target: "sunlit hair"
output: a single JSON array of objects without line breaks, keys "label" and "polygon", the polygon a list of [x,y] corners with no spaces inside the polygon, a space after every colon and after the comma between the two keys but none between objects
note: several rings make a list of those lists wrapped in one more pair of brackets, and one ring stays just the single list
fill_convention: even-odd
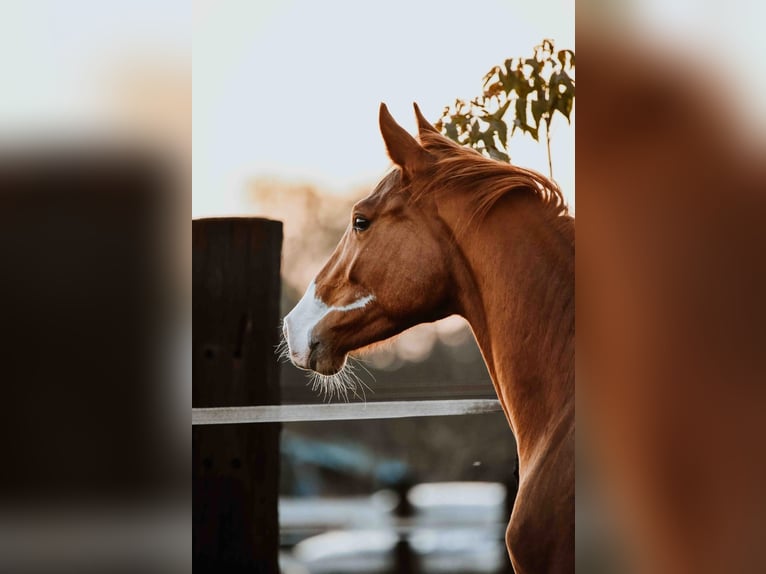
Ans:
[{"label": "sunlit hair", "polygon": [[470,220],[480,219],[485,216],[496,202],[509,193],[523,191],[534,193],[556,215],[568,215],[568,210],[561,190],[554,181],[535,171],[490,159],[469,148],[461,146],[435,131],[421,131],[419,138],[424,148],[431,153],[435,160],[427,185],[419,193],[424,193],[449,186],[464,189],[470,189],[476,194],[475,207]]}]

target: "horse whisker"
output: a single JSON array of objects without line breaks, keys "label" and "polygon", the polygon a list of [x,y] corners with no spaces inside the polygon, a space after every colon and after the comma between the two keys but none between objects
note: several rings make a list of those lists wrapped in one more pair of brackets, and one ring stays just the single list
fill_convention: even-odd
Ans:
[{"label": "horse whisker", "polygon": [[[373,389],[363,381],[359,374],[355,372],[354,366],[351,362],[347,362],[339,372],[332,375],[324,375],[312,371],[307,374],[308,380],[306,384],[311,387],[312,391],[317,392],[324,402],[330,402],[336,398],[341,399],[346,402],[350,402],[350,396],[366,402],[366,393],[365,389],[374,393]],[[374,378],[372,374],[369,370],[363,367],[364,371],[368,373]]]}]

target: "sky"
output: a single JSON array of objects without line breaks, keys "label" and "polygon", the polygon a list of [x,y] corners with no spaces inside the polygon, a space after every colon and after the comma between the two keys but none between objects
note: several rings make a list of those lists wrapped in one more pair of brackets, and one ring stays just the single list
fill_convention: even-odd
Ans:
[{"label": "sky", "polygon": [[[115,82],[129,68],[149,67],[154,75],[168,69],[193,77],[193,215],[253,214],[245,199],[245,188],[261,175],[316,184],[338,194],[373,184],[389,166],[377,127],[377,106],[384,100],[401,124],[414,132],[411,102],[417,100],[427,117],[435,121],[446,104],[478,94],[483,73],[509,56],[528,54],[545,36],[554,39],[558,47],[574,48],[574,0],[487,0],[477,7],[464,2],[442,1],[234,0],[138,0],[106,3],[99,0],[32,0],[6,3],[0,23],[0,65],[4,79],[0,110],[0,129],[4,139],[51,132],[58,128],[84,130],[114,112]],[[766,89],[766,75],[755,73],[766,54],[760,31],[766,3],[749,0],[732,0],[703,6],[693,1],[636,0],[619,4],[627,22],[653,31],[649,42],[669,51],[686,50],[715,69],[710,81],[722,86],[726,72],[737,76],[739,89],[730,94],[748,125],[761,129],[766,123],[764,99],[752,96]],[[574,201],[574,129],[558,118],[553,124],[553,172],[571,205]],[[547,173],[544,146],[525,136],[511,139],[513,162]]]},{"label": "sky", "polygon": [[133,0],[129,2],[105,2],[101,0],[29,0],[22,2],[4,2],[0,22],[0,68],[3,72],[2,96],[0,100],[0,129],[3,135],[25,136],[39,132],[49,133],[64,130],[70,135],[107,121],[115,102],[114,85],[128,68],[151,67],[191,74],[192,12],[186,0]]},{"label": "sky", "polygon": [[[454,1],[318,2],[303,0],[230,1],[200,0],[195,3],[194,21],[193,126],[193,216],[252,214],[253,207],[246,202],[245,189],[258,177],[313,183],[329,193],[344,193],[374,184],[390,166],[378,129],[377,116],[380,101],[386,102],[397,121],[411,132],[416,131],[411,102],[417,101],[428,119],[435,121],[456,96],[467,99],[480,94],[482,77],[490,68],[513,56],[530,55],[543,38],[553,38],[557,47],[574,49],[574,2],[557,0],[485,2],[479,6]],[[574,205],[574,128],[558,117],[551,132],[554,173],[570,204]],[[546,145],[522,136],[511,139],[512,162],[547,173]]]}]

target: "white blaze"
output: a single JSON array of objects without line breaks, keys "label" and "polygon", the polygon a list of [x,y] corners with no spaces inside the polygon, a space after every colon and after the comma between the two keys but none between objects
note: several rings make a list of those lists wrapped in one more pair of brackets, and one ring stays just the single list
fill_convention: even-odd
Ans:
[{"label": "white blaze", "polygon": [[316,282],[312,281],[301,299],[289,314],[284,318],[285,334],[293,363],[302,368],[308,368],[309,362],[311,336],[314,328],[329,312],[344,312],[363,308],[374,299],[374,295],[366,295],[347,305],[341,306],[329,306],[316,296]]}]

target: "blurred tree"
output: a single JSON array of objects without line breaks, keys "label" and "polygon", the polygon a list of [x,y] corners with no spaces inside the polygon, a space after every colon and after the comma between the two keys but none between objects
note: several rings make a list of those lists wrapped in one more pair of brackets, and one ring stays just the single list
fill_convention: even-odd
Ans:
[{"label": "blurred tree", "polygon": [[[469,146],[492,158],[508,162],[510,158],[508,151],[509,124],[511,136],[518,130],[531,136],[539,142],[540,128],[544,129],[550,176],[553,177],[550,143],[550,123],[557,110],[569,123],[575,96],[575,53],[571,50],[555,50],[553,40],[546,39],[535,48],[531,58],[509,58],[500,66],[493,67],[483,78],[483,94],[468,101],[456,99],[454,105],[446,107],[436,125],[446,136],[460,144]],[[503,119],[510,113],[509,120]]]}]

